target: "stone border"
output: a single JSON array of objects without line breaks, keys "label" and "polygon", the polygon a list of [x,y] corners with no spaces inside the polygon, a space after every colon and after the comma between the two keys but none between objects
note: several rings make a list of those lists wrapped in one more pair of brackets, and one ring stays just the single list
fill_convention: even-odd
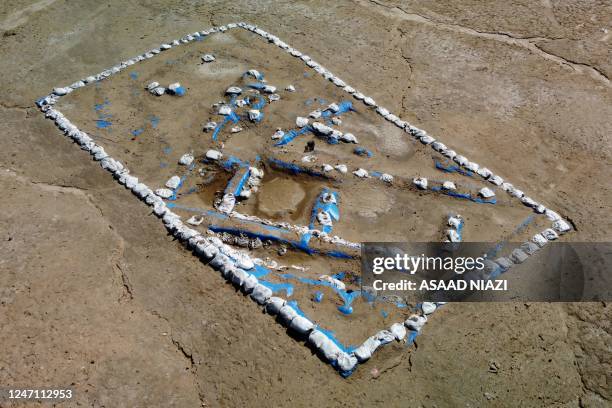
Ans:
[{"label": "stone border", "polygon": [[[303,339],[344,376],[350,375],[357,365],[368,360],[379,346],[395,341],[412,342],[427,321],[427,317],[443,304],[426,302],[418,306],[420,312],[410,316],[406,321],[393,324],[388,330],[382,330],[369,338],[353,351],[346,350],[332,337],[317,326],[284,299],[272,296],[272,290],[258,282],[257,277],[245,271],[253,267],[253,262],[247,254],[226,245],[216,237],[206,237],[183,224],[179,216],[166,207],[165,202],[146,185],[142,183],[121,163],[108,155],[102,146],[96,144],[89,135],[80,130],[52,106],[62,97],[77,89],[105,79],[139,62],[153,57],[172,47],[191,42],[217,32],[224,32],[230,29],[241,28],[252,32],[268,40],[294,57],[299,58],[310,68],[363,103],[419,141],[497,186],[539,214],[546,214],[553,226],[544,230],[522,245],[534,244],[539,247],[571,230],[570,225],[555,212],[540,204],[488,169],[468,160],[418,128],[401,119],[382,106],[378,106],[375,100],[358,91],[308,56],[293,48],[275,36],[253,25],[241,22],[229,24],[190,34],[122,62],[93,76],[89,76],[66,87],[54,88],[50,94],[36,101],[37,105],[47,118],[52,119],[58,127],[84,150],[89,152],[102,168],[110,172],[116,180],[130,190],[139,198],[151,207],[156,216],[162,219],[168,231],[196,255],[222,274],[229,281],[261,306],[270,314],[277,317],[278,321]],[[517,247],[510,258],[501,258],[492,263],[490,273],[503,273],[514,264],[523,262],[528,253]]]}]

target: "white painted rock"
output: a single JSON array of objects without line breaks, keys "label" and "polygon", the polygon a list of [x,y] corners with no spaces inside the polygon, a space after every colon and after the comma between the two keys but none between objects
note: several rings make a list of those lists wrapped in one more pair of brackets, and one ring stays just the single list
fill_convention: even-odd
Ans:
[{"label": "white painted rock", "polygon": [[322,113],[320,110],[315,110],[309,114],[310,117],[314,119],[317,119],[321,117]]},{"label": "white painted rock", "polygon": [[288,85],[285,89],[286,91],[291,92],[295,92],[295,87],[292,85]]},{"label": "white painted rock", "polygon": [[426,190],[427,188],[428,183],[426,178],[422,178],[418,177],[413,179],[413,182],[419,189]]},{"label": "white painted rock", "polygon": [[221,105],[218,110],[218,114],[221,115],[230,115],[232,112],[232,110],[230,106],[228,105]]},{"label": "white painted rock", "polygon": [[347,166],[343,164],[338,164],[340,165],[336,165],[335,168],[337,171],[343,174],[347,174],[348,170]]},{"label": "white painted rock", "polygon": [[459,234],[456,230],[452,229],[450,229],[446,231],[447,236],[451,243],[452,242],[461,242],[461,238]]},{"label": "white painted rock", "polygon": [[191,225],[197,226],[203,223],[204,218],[201,216],[193,215],[195,216],[190,217],[186,222],[190,224]]},{"label": "white painted rock", "polygon": [[242,93],[242,89],[239,87],[235,86],[231,86],[226,90],[226,94],[233,95],[237,95]]},{"label": "white painted rock", "polygon": [[176,176],[173,176],[165,183],[166,187],[170,188],[171,189],[175,189],[179,186],[180,182],[180,177]]},{"label": "white painted rock", "polygon": [[427,315],[431,314],[435,311],[437,307],[435,303],[429,302],[423,302],[421,305],[421,309],[425,315]]},{"label": "white painted rock", "polygon": [[281,139],[285,134],[285,132],[280,129],[276,129],[278,130],[272,135],[272,139],[275,140]]},{"label": "white painted rock", "polygon": [[348,133],[340,135],[339,139],[347,143],[353,143],[357,144],[358,142],[357,138],[351,133]]},{"label": "white painted rock", "polygon": [[166,90],[165,88],[160,86],[161,87],[157,87],[152,90],[151,93],[157,96],[161,96],[165,94]]},{"label": "white painted rock", "polygon": [[394,336],[396,340],[400,341],[404,339],[407,333],[406,327],[403,324],[399,323],[395,323],[390,327],[390,331]]},{"label": "white painted rock", "polygon": [[252,109],[248,111],[249,120],[254,121],[258,120],[260,118],[261,114],[262,113],[258,110],[256,109]]},{"label": "white painted rock", "polygon": [[363,100],[365,104],[369,106],[373,106],[376,105],[375,99],[374,101],[371,97],[365,97]]},{"label": "white painted rock", "polygon": [[273,93],[268,96],[269,101],[272,102],[280,100],[280,95]]},{"label": "white painted rock", "polygon": [[193,154],[189,153],[184,153],[179,160],[179,164],[188,166],[194,161],[194,157]]},{"label": "white painted rock", "polygon": [[266,312],[272,315],[277,315],[280,311],[283,306],[285,306],[286,302],[284,299],[277,297],[270,297],[267,302],[266,305]]},{"label": "white painted rock", "polygon": [[220,160],[223,155],[222,153],[216,150],[211,150],[213,149],[206,151],[206,156],[208,159],[215,160]]},{"label": "white painted rock", "polygon": [[235,205],[236,200],[234,194],[230,193],[226,193],[223,197],[217,207],[218,210],[226,214],[229,214],[233,209]]},{"label": "white painted rock", "polygon": [[359,170],[353,171],[353,173],[354,175],[361,178],[365,178],[369,177],[369,175],[368,171],[362,168],[357,169]]},{"label": "white painted rock", "polygon": [[387,183],[391,184],[393,181],[393,176],[389,174],[385,173],[384,173],[380,176],[380,180]]},{"label": "white painted rock", "polygon": [[324,164],[322,167],[322,170],[325,172],[329,172],[333,170],[334,168],[334,167],[328,164]]},{"label": "white painted rock", "polygon": [[484,198],[486,199],[491,198],[495,196],[495,193],[490,189],[486,187],[483,188],[479,190],[479,195]]},{"label": "white painted rock", "polygon": [[307,126],[308,124],[308,119],[303,117],[299,117],[299,115],[296,119],[296,125],[301,128]]},{"label": "white painted rock", "polygon": [[162,188],[155,190],[155,194],[162,198],[166,198],[164,199],[170,198],[173,194],[173,192],[169,189]]},{"label": "white painted rock", "polygon": [[215,57],[212,55],[210,54],[206,54],[201,57],[201,58],[203,62],[207,63],[215,61]]},{"label": "white painted rock", "polygon": [[415,315],[411,315],[404,323],[405,326],[409,329],[413,331],[420,331],[427,321],[427,317],[425,316]]},{"label": "white painted rock", "polygon": [[302,335],[306,335],[314,328],[314,324],[306,318],[298,315],[290,322],[289,328]]},{"label": "white painted rock", "polygon": [[151,91],[156,88],[160,86],[161,85],[157,82],[153,81],[154,82],[149,83],[146,87],[147,90]]},{"label": "white painted rock", "polygon": [[352,355],[348,354],[344,352],[342,352],[338,355],[337,359],[338,367],[340,370],[345,372],[350,371],[356,366],[358,361],[356,357]]},{"label": "white painted rock", "polygon": [[450,181],[445,181],[442,186],[443,189],[448,190],[456,190],[456,186],[454,182]]},{"label": "white painted rock", "polygon": [[250,296],[254,300],[258,303],[262,305],[266,303],[267,300],[271,298],[272,294],[272,290],[269,288],[259,283],[258,283],[253,290],[253,291]]},{"label": "white painted rock", "polygon": [[312,125],[313,129],[318,133],[325,136],[332,134],[333,130],[333,129],[323,124],[318,122],[314,122]]}]

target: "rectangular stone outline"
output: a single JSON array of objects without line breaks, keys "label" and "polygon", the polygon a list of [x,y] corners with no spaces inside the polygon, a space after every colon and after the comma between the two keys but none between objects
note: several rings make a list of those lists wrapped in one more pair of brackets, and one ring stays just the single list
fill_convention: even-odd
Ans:
[{"label": "rectangular stone outline", "polygon": [[[81,87],[103,80],[140,61],[151,58],[167,49],[190,42],[217,32],[224,32],[230,29],[241,28],[259,35],[296,58],[300,58],[310,68],[363,103],[419,141],[497,186],[539,214],[544,214],[552,223],[551,227],[534,236],[531,240],[540,247],[572,230],[570,224],[553,211],[529,197],[499,176],[458,154],[422,130],[402,120],[387,109],[376,104],[375,100],[358,91],[308,56],[293,48],[275,36],[253,25],[241,22],[231,23],[190,34],[122,62],[93,76],[89,76],[66,87],[54,88],[50,94],[36,101],[37,105],[47,118],[52,119],[61,130],[92,155],[95,160],[100,162],[102,168],[112,173],[119,183],[130,189],[134,194],[153,208],[153,212],[162,219],[167,229],[188,248],[237,286],[272,315],[278,315],[280,323],[299,334],[345,377],[351,374],[358,364],[367,361],[377,348],[394,340],[412,342],[427,321],[427,317],[443,304],[426,303],[417,306],[420,310],[405,321],[393,324],[388,330],[382,330],[369,338],[360,346],[353,351],[343,350],[342,346],[297,311],[282,298],[273,297],[270,289],[258,283],[257,278],[240,269],[234,259],[244,259],[247,255],[224,244],[216,237],[205,237],[182,223],[179,216],[173,213],[151,189],[129,173],[128,169],[110,156],[85,133],[81,131],[52,106],[62,97]],[[507,271],[513,264],[513,256],[496,260],[495,267],[490,273],[497,274]]]}]

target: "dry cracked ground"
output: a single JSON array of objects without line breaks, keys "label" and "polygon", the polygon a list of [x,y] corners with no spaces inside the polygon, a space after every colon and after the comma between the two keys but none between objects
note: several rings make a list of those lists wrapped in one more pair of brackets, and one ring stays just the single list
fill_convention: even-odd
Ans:
[{"label": "dry cracked ground", "polygon": [[[611,304],[455,304],[436,315],[414,347],[401,354],[380,355],[345,381],[284,332],[285,331],[174,242],[147,209],[71,143],[33,107],[34,100],[56,86],[71,83],[168,40],[216,24],[245,20],[271,31],[341,75],[347,81],[480,163],[485,163],[570,219],[577,230],[565,239],[577,241],[610,241],[612,129],[612,2],[594,0],[392,1],[131,1],[3,0],[0,5],[0,70],[3,88],[0,98],[0,386],[72,387],[76,397],[57,406],[126,407],[266,406],[539,407],[610,407],[612,402]],[[375,378],[370,372],[373,367],[382,373]]]}]

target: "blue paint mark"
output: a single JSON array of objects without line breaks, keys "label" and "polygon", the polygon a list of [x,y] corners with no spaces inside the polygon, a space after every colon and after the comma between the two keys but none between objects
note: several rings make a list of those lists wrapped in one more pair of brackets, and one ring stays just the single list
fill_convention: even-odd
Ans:
[{"label": "blue paint mark", "polygon": [[173,89],[175,90],[171,93],[177,96],[184,96],[186,93],[186,89],[182,86],[177,87],[179,88]]},{"label": "blue paint mark", "polygon": [[380,310],[382,311],[380,312],[383,318],[387,318],[389,315],[389,313],[384,310]]},{"label": "blue paint mark", "polygon": [[324,295],[323,294],[321,291],[315,291],[313,295],[313,300],[314,302],[319,303],[323,300]]},{"label": "blue paint mark", "polygon": [[437,192],[456,198],[469,200],[476,203],[485,204],[496,204],[496,198],[494,197],[486,200],[476,196],[472,196],[471,194],[461,193],[451,190],[446,190],[439,186],[435,186],[431,188],[432,191]]},{"label": "blue paint mark", "polygon": [[[332,192],[328,189],[324,188],[315,201],[315,203],[311,212],[311,217],[309,227],[311,230],[316,229],[315,224],[317,220],[317,216],[320,212],[324,211],[328,213],[333,221],[339,221],[340,216],[339,211],[337,204],[339,197],[337,192]],[[323,198],[330,194],[334,197],[336,203],[332,202],[326,203]],[[323,232],[330,233],[332,230],[332,226],[327,225],[323,225],[321,229]]]},{"label": "blue paint mark", "polygon": [[313,100],[311,99],[307,99],[304,103],[305,106],[311,106],[313,104]]},{"label": "blue paint mark", "polygon": [[160,168],[166,168],[168,167],[168,163],[162,162],[160,162]]},{"label": "blue paint mark", "polygon": [[258,279],[259,279],[269,274],[270,272],[270,270],[260,265],[255,264],[254,271],[250,271],[250,273]]},{"label": "blue paint mark", "polygon": [[245,184],[250,176],[250,171],[249,167],[244,167],[235,173],[233,177],[232,177],[227,185],[224,193],[226,194],[230,193],[237,197],[239,196]]},{"label": "blue paint mark", "polygon": [[149,115],[148,119],[152,127],[152,128],[156,129],[158,126],[160,119],[160,118],[154,115]]},{"label": "blue paint mark", "polygon": [[328,178],[325,174],[316,170],[294,164],[277,159],[273,158],[269,158],[268,161],[271,166],[277,168],[277,169],[286,171],[294,175],[303,174],[324,178]]},{"label": "blue paint mark", "polygon": [[134,137],[138,136],[144,132],[144,128],[137,128],[139,129],[132,130],[131,133]]},{"label": "blue paint mark", "polygon": [[138,77],[138,72],[134,71],[133,71],[129,73],[130,78],[134,80],[136,80]]},{"label": "blue paint mark", "polygon": [[113,124],[109,121],[101,119],[97,120],[96,121],[96,127],[100,129],[104,129],[109,127]]},{"label": "blue paint mark", "polygon": [[[297,130],[291,130],[286,133],[274,146],[280,146],[285,145],[289,143],[295,139],[295,138],[308,132],[314,132],[314,128],[310,125],[304,127]],[[329,118],[334,115],[338,116],[349,111],[354,111],[353,106],[351,101],[343,101],[338,104],[339,110],[335,113],[329,109],[324,110],[321,114],[321,118]],[[327,141],[330,144],[336,144],[339,142],[333,138],[328,138]]]},{"label": "blue paint mark", "polygon": [[354,153],[359,156],[365,156],[369,158],[373,157],[373,153],[369,150],[362,147],[357,147],[354,149]]},{"label": "blue paint mark", "polygon": [[443,171],[447,173],[458,173],[468,177],[472,177],[473,175],[472,171],[466,170],[457,165],[450,163],[446,165],[445,165],[437,160],[434,159],[434,161],[436,169]]}]

